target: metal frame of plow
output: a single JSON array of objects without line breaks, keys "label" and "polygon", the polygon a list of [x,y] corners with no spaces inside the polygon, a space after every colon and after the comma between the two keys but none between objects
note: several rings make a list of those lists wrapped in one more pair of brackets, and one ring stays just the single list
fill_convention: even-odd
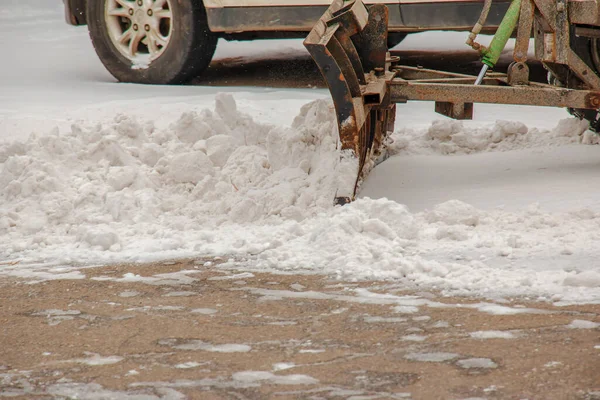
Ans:
[{"label": "metal frame of plow", "polygon": [[[571,34],[600,38],[600,0],[513,0],[519,8],[516,41],[513,53],[514,62],[509,66],[508,74],[488,73],[479,85],[476,76],[399,65],[398,57],[391,57],[387,50],[388,11],[386,6],[378,4],[366,8],[361,0],[335,0],[310,33],[304,43],[322,73],[331,93],[337,117],[343,164],[356,171],[356,178],[349,182],[341,182],[337,188],[336,203],[344,204],[353,200],[362,181],[383,151],[387,135],[393,130],[395,119],[395,103],[404,103],[409,100],[435,100],[435,111],[455,119],[471,119],[473,115],[473,103],[488,103],[566,107],[574,110],[577,116],[590,111],[595,117],[590,120],[590,128],[600,130],[600,78],[571,48]],[[532,31],[535,42],[535,55],[560,83],[560,87],[541,83],[530,82],[527,58]],[[476,49],[485,57],[486,48],[477,44]]]},{"label": "metal frame of plow", "polygon": [[[372,167],[382,148],[386,137],[393,129],[395,114],[395,105],[390,102],[389,89],[384,78],[391,78],[390,73],[384,72],[389,68],[387,48],[388,9],[382,5],[373,5],[368,11],[360,0],[335,0],[307,37],[304,44],[318,66],[327,83],[332,96],[338,123],[339,136],[342,153],[341,168],[350,168],[356,172],[351,182],[341,182],[336,193],[335,200],[336,204],[345,204],[353,200],[362,179]],[[364,69],[373,71],[369,74],[365,74]]]}]

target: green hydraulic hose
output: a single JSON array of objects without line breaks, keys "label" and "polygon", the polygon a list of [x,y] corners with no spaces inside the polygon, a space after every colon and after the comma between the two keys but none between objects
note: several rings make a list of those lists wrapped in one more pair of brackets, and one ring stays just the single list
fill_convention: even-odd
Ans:
[{"label": "green hydraulic hose", "polygon": [[485,75],[485,73],[489,67],[493,69],[513,32],[514,31],[519,19],[521,4],[521,0],[513,0],[510,5],[495,34],[489,47],[484,50],[482,60],[484,66],[475,84],[479,84]]},{"label": "green hydraulic hose", "polygon": [[482,62],[492,68],[494,67],[513,32],[517,24],[519,18],[521,5],[521,0],[513,0],[494,36],[490,45],[483,54]]}]

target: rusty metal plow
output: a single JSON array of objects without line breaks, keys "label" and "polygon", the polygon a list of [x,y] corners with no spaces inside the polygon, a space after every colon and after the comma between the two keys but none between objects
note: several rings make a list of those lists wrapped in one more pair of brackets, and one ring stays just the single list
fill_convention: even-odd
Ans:
[{"label": "rusty metal plow", "polygon": [[[386,78],[391,79],[394,75],[386,69],[387,57],[387,32],[388,10],[384,5],[373,5],[368,12],[361,1],[335,0],[310,33],[304,43],[318,66],[327,83],[333,99],[338,125],[343,161],[356,171],[356,179],[337,189],[336,203],[344,204],[353,200],[361,180],[372,166],[373,162],[379,155],[388,132],[393,130],[395,114],[395,105],[390,102],[389,89]],[[365,74],[364,70],[373,72]]]},{"label": "rusty metal plow", "polygon": [[[405,66],[400,65],[398,57],[391,57],[387,50],[388,8],[381,4],[372,5],[367,9],[361,0],[335,0],[308,36],[304,43],[323,75],[331,93],[337,118],[343,162],[356,172],[356,178],[337,187],[336,204],[344,204],[354,200],[360,184],[385,149],[386,137],[393,131],[396,111],[395,104],[415,100],[435,100],[435,111],[455,119],[471,119],[473,115],[473,103],[489,103],[562,107],[581,112],[591,112],[590,125],[593,130],[600,127],[598,112],[600,105],[600,78],[571,48],[570,36],[573,32],[600,38],[600,30],[594,28],[600,24],[600,8],[596,0],[513,0],[504,20],[514,11],[512,25],[502,22],[489,49],[470,41],[470,45],[481,53],[483,63],[492,67],[498,59],[489,54],[495,50],[499,54],[516,28],[517,38],[513,55],[515,62],[510,66],[507,74],[487,72],[488,66],[477,76]],[[533,28],[536,58],[553,74],[560,86],[530,82],[527,54]],[[502,42],[494,44],[495,37],[503,35]],[[580,23],[585,24],[585,28],[578,27]]]}]

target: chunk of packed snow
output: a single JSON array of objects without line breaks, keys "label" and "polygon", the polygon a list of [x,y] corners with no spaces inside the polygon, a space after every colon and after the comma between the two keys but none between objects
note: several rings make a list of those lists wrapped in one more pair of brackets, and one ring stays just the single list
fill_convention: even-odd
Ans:
[{"label": "chunk of packed snow", "polygon": [[464,154],[488,151],[507,151],[532,147],[551,146],[556,146],[575,143],[592,144],[597,144],[599,141],[597,136],[587,130],[589,124],[584,120],[572,118],[561,120],[555,129],[549,130],[535,128],[529,129],[523,122],[498,120],[494,124],[474,127],[460,121],[448,120],[434,120],[428,128],[403,127],[393,134],[394,143],[390,147],[392,154],[430,154],[434,153],[443,154]]},{"label": "chunk of packed snow", "polygon": [[462,368],[467,369],[479,368],[482,369],[494,369],[498,367],[498,366],[495,362],[488,358],[468,358],[470,359],[465,359],[457,361],[457,365]]},{"label": "chunk of packed snow", "polygon": [[444,362],[452,360],[459,357],[459,354],[454,353],[440,352],[434,352],[430,353],[410,353],[404,356],[404,358],[412,361],[429,362]]},{"label": "chunk of packed snow", "polygon": [[512,339],[516,337],[514,333],[506,331],[476,331],[471,333],[470,331],[469,336],[476,339]]},{"label": "chunk of packed snow", "polygon": [[234,381],[249,382],[263,382],[284,385],[307,385],[316,384],[320,381],[309,376],[296,374],[292,375],[276,375],[267,371],[243,371],[232,374],[232,378]]},{"label": "chunk of packed snow", "polygon": [[600,323],[598,323],[591,321],[586,320],[582,320],[576,319],[578,320],[573,320],[567,327],[571,329],[593,329],[598,328],[600,327]]}]

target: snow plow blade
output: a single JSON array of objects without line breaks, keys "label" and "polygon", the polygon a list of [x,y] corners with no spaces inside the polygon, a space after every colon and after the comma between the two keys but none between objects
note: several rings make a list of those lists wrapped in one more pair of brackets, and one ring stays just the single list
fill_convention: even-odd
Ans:
[{"label": "snow plow blade", "polygon": [[[343,169],[352,168],[357,179],[339,184],[335,200],[336,204],[345,204],[354,200],[361,183],[385,151],[386,138],[394,129],[396,103],[405,103],[410,100],[434,101],[436,112],[455,119],[473,119],[474,103],[486,103],[547,106],[567,108],[574,116],[588,120],[592,131],[600,132],[600,79],[598,67],[583,60],[587,58],[574,43],[583,37],[593,41],[600,39],[600,3],[596,0],[513,0],[488,49],[474,41],[487,16],[486,6],[493,0],[486,0],[482,14],[466,43],[480,54],[483,67],[478,76],[399,65],[399,57],[392,57],[387,48],[388,24],[388,8],[381,4],[372,5],[367,9],[361,0],[335,0],[309,34],[304,43],[326,81],[332,97],[337,118]],[[535,59],[541,62],[553,78],[553,84],[530,82],[527,61],[531,36],[535,43]],[[513,52],[513,62],[506,73],[491,72],[510,37],[516,34],[516,39]]]},{"label": "snow plow blade", "polygon": [[384,5],[373,5],[368,11],[360,0],[354,1],[335,0],[310,33],[304,43],[320,70],[326,81],[333,99],[338,125],[343,162],[356,171],[356,179],[337,189],[336,204],[346,204],[354,199],[362,179],[370,170],[381,153],[386,137],[393,129],[395,114],[395,105],[390,102],[389,88],[385,78],[389,73],[387,45],[388,11]]}]

